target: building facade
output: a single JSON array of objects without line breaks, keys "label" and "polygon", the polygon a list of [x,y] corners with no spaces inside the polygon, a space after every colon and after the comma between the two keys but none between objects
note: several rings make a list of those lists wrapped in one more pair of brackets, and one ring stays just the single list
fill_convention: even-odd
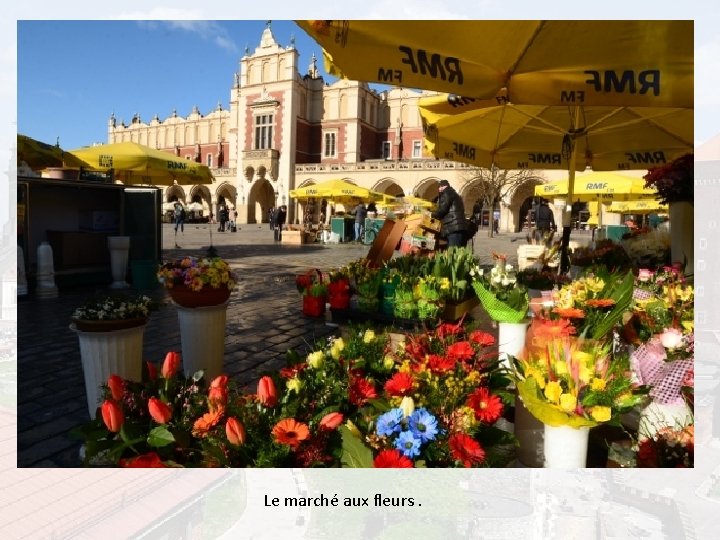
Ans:
[{"label": "building facade", "polygon": [[[321,207],[289,198],[290,190],[339,177],[366,188],[396,196],[413,195],[427,199],[437,196],[437,180],[445,177],[463,198],[468,216],[479,197],[480,181],[477,169],[460,163],[432,158],[424,154],[422,125],[417,103],[420,98],[429,94],[397,87],[379,93],[362,82],[343,80],[328,85],[319,74],[315,54],[302,75],[298,63],[299,54],[294,45],[280,46],[268,25],[263,32],[259,45],[252,54],[248,50],[241,60],[230,93],[229,110],[219,105],[205,116],[196,108],[185,118],[175,112],[163,121],[156,117],[146,123],[136,114],[128,125],[119,122],[112,115],[108,123],[108,143],[133,141],[203,163],[212,168],[215,179],[212,185],[170,186],[164,190],[164,201],[201,202],[205,214],[217,214],[222,205],[237,212],[238,223],[266,223],[270,208],[284,204],[288,205],[288,223],[317,222]],[[517,231],[521,229],[537,183],[552,178],[552,171],[537,171],[537,177],[514,190],[499,205],[501,231]]]}]

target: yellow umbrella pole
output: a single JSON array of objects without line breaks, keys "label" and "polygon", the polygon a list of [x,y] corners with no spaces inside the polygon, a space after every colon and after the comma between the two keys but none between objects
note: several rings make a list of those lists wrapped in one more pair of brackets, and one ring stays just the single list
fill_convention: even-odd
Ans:
[{"label": "yellow umbrella pole", "polygon": [[580,106],[575,107],[575,114],[573,119],[570,137],[570,143],[571,147],[569,163],[568,188],[566,207],[563,212],[563,232],[561,244],[560,273],[568,272],[570,266],[569,251],[569,242],[571,231],[571,222],[572,200],[574,188],[577,147],[574,135],[577,131],[579,123],[580,111]]}]

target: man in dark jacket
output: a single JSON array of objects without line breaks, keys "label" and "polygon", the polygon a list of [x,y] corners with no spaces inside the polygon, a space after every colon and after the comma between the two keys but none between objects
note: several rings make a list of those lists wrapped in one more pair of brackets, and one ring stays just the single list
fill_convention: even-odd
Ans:
[{"label": "man in dark jacket", "polygon": [[543,241],[548,233],[557,231],[553,213],[548,204],[548,200],[542,199],[536,210],[535,218],[537,235],[538,235],[537,240]]},{"label": "man in dark jacket", "polygon": [[448,243],[448,247],[455,246],[465,246],[467,242],[466,232],[467,228],[463,201],[456,191],[450,186],[447,180],[443,179],[439,181],[438,188],[439,193],[437,203],[437,209],[430,215],[436,219],[440,219],[442,223],[441,230],[441,235],[447,238]]},{"label": "man in dark jacket", "polygon": [[282,231],[286,221],[287,208],[284,204],[276,210],[274,221],[274,237],[275,241],[282,241]]}]

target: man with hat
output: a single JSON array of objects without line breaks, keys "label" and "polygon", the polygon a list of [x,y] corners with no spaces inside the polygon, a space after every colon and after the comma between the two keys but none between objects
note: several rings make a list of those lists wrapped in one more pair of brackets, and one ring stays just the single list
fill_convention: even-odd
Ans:
[{"label": "man with hat", "polygon": [[438,184],[438,189],[439,193],[437,203],[437,209],[431,215],[433,218],[441,220],[442,224],[441,229],[441,236],[447,238],[448,247],[455,246],[465,246],[467,242],[467,237],[466,232],[467,228],[463,201],[459,195],[450,185],[447,179],[441,179]]}]

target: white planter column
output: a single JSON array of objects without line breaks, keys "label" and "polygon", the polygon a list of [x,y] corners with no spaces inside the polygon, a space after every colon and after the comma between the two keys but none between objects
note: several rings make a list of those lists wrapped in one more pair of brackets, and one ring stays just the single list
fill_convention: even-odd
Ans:
[{"label": "white planter column", "polygon": [[225,333],[226,317],[228,302],[219,305],[206,307],[188,308],[177,306],[181,338],[183,368],[186,376],[191,376],[198,370],[204,371],[206,381],[211,381],[222,373],[224,360]]},{"label": "white planter column", "polygon": [[110,287],[114,289],[121,289],[128,288],[129,284],[125,280],[128,263],[128,256],[130,245],[130,236],[108,236],[108,247],[110,251],[111,261],[111,269],[113,280]]}]

